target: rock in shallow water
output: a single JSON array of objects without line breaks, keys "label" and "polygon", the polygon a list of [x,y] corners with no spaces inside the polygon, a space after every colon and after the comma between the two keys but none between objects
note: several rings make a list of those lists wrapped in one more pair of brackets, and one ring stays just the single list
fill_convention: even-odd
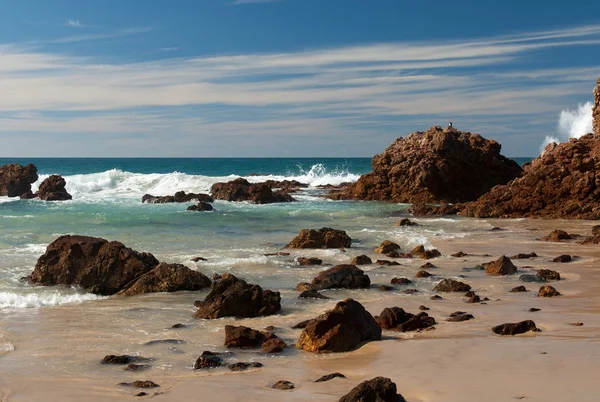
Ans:
[{"label": "rock in shallow water", "polygon": [[427,313],[423,312],[416,315],[406,312],[401,308],[393,307],[391,308],[385,308],[380,315],[375,317],[375,319],[382,329],[395,330],[395,331],[404,332],[415,331],[431,327],[436,324],[434,317],[429,317]]},{"label": "rock in shallow water", "polygon": [[319,230],[307,229],[301,230],[298,236],[293,239],[290,243],[286,245],[286,248],[294,248],[305,249],[309,248],[314,249],[345,248],[351,248],[351,238],[347,235],[345,231],[325,227]]},{"label": "rock in shallow water", "polygon": [[295,388],[294,384],[289,381],[281,380],[271,386],[271,388],[281,390],[290,390]]},{"label": "rock in shallow water", "polygon": [[329,381],[335,378],[346,378],[346,376],[340,373],[330,373],[332,374],[325,375],[314,381],[315,383],[320,382],[324,382]]},{"label": "rock in shallow water", "polygon": [[471,290],[471,286],[462,282],[450,279],[444,279],[435,286],[434,291],[445,292],[466,292]]},{"label": "rock in shallow water", "polygon": [[32,163],[25,166],[17,164],[10,164],[0,167],[0,196],[17,197],[21,196],[21,195],[31,191],[31,184],[38,180],[37,169]]},{"label": "rock in shallow water", "polygon": [[363,382],[354,388],[347,394],[340,399],[339,402],[406,402],[402,395],[398,394],[396,384],[391,381],[391,379],[382,377],[376,377],[376,378]]},{"label": "rock in shallow water", "polygon": [[525,333],[530,331],[537,332],[542,332],[536,326],[536,324],[531,320],[528,320],[517,323],[508,323],[499,325],[492,328],[493,332],[499,335],[515,335]]},{"label": "rock in shallow water", "polygon": [[512,275],[516,273],[517,269],[516,267],[509,258],[503,255],[498,260],[487,263],[482,264],[485,269],[486,273],[493,275]]},{"label": "rock in shallow water", "polygon": [[295,200],[285,191],[272,191],[272,187],[265,183],[250,184],[246,179],[240,178],[226,183],[216,183],[212,185],[211,190],[212,196],[216,199],[230,201],[250,201],[256,204],[265,204],[285,202],[291,202]]},{"label": "rock in shallow water", "polygon": [[213,368],[220,367],[222,364],[222,358],[218,354],[208,351],[204,351],[200,357],[196,361],[194,365],[194,369],[197,370]]},{"label": "rock in shallow water", "polygon": [[365,274],[362,270],[353,265],[347,264],[341,264],[333,267],[325,271],[321,272],[318,276],[314,278],[311,284],[313,289],[317,290],[343,288],[348,289],[368,288],[371,284],[369,276]]},{"label": "rock in shallow water", "polygon": [[160,263],[157,267],[142,275],[125,289],[119,292],[119,294],[128,296],[148,293],[161,292],[190,291],[196,291],[210,286],[211,282],[209,278],[197,271],[192,270],[181,264],[174,264]]}]

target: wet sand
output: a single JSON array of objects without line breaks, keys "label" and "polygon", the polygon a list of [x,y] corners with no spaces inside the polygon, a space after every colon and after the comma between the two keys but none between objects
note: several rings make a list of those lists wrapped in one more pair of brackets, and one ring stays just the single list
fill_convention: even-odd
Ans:
[{"label": "wet sand", "polygon": [[[491,225],[510,229],[506,231],[478,233],[459,238],[431,241],[445,256],[430,261],[439,267],[429,271],[440,276],[427,279],[431,287],[443,277],[465,276],[464,281],[472,285],[477,294],[492,299],[486,304],[466,304],[462,294],[441,294],[445,300],[431,301],[431,291],[409,296],[400,291],[382,292],[374,288],[364,291],[334,291],[325,293],[333,300],[295,302],[296,292],[283,290],[284,307],[281,315],[254,319],[194,321],[192,303],[206,294],[151,295],[129,299],[121,298],[29,310],[25,315],[21,312],[4,312],[0,319],[0,394],[1,401],[100,401],[142,399],[132,396],[141,391],[148,392],[152,400],[229,401],[266,401],[293,400],[336,401],[361,381],[378,376],[390,377],[408,401],[571,401],[597,401],[598,364],[600,360],[600,272],[597,268],[600,246],[536,241],[556,228],[588,236],[594,221],[488,220]],[[259,329],[271,324],[279,328],[275,332],[292,346],[300,333],[289,326],[323,312],[345,297],[355,297],[375,316],[385,307],[397,306],[416,314],[420,305],[427,305],[438,323],[434,331],[402,334],[384,331],[384,340],[367,344],[349,353],[316,355],[289,347],[281,356],[266,356],[251,350],[235,351],[227,361],[261,361],[265,368],[233,374],[227,368],[196,372],[190,367],[203,350],[223,351],[223,326],[233,323]],[[540,284],[518,282],[518,275],[500,278],[462,269],[506,255],[536,252],[539,258],[513,261],[521,273],[540,268],[556,269],[564,279],[551,284],[564,295],[553,298],[536,298]],[[405,276],[412,279],[424,260],[400,260],[401,267],[365,266],[374,285],[388,284],[392,276]],[[103,366],[98,363],[105,354],[137,354],[155,359],[150,370],[137,373],[123,371],[123,366]],[[491,332],[492,325],[533,319],[542,332],[500,338]],[[116,385],[135,380],[151,380],[162,386],[154,390],[139,390]],[[457,309],[471,313],[477,318],[468,322],[450,323],[444,320]],[[297,388],[290,391],[273,390],[268,386],[279,380],[290,380]],[[311,381],[331,372],[340,372],[349,377],[316,384]],[[562,253],[579,256],[571,263],[552,263],[551,259]],[[158,339],[179,339],[185,343],[145,346],[145,342]],[[530,292],[509,294],[510,288],[524,284]],[[169,327],[179,322],[193,326],[175,331]],[[448,257],[459,249],[470,255],[462,258]],[[528,312],[529,307],[541,308],[539,312]],[[572,322],[583,322],[584,326],[571,326]],[[12,352],[3,345],[14,345]]]}]

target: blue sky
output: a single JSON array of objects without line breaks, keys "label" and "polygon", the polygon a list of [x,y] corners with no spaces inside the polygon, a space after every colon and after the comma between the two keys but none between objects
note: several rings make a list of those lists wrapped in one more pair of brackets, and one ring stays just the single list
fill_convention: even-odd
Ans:
[{"label": "blue sky", "polygon": [[452,121],[457,128],[500,141],[507,156],[536,156],[545,136],[556,136],[559,112],[591,100],[591,92],[600,73],[600,3],[592,1],[513,1],[291,0],[95,0],[0,0],[0,156],[276,156],[371,156],[387,147],[396,137]]}]

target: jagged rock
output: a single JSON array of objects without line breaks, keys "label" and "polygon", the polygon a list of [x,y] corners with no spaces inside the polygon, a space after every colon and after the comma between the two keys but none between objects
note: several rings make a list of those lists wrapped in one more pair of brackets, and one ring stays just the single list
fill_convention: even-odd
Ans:
[{"label": "jagged rock", "polygon": [[42,182],[37,192],[34,194],[29,193],[21,196],[21,198],[25,198],[29,199],[34,198],[38,198],[47,201],[62,201],[71,200],[72,196],[66,191],[66,183],[65,179],[61,176],[57,175],[51,175]]},{"label": "jagged rock", "polygon": [[505,256],[501,256],[498,260],[487,263],[481,265],[485,267],[486,273],[493,275],[509,275],[516,274],[517,270],[516,266],[513,264],[509,258]]},{"label": "jagged rock", "polygon": [[538,294],[539,297],[552,297],[559,296],[562,294],[553,287],[548,285],[547,285],[540,287]]},{"label": "jagged rock", "polygon": [[502,335],[515,335],[531,331],[536,332],[540,332],[535,323],[531,320],[527,320],[517,323],[508,323],[499,325],[492,328],[492,330],[495,334]]},{"label": "jagged rock", "polygon": [[354,388],[347,394],[340,399],[339,402],[406,402],[402,395],[398,394],[396,384],[391,381],[391,379],[382,377],[376,377],[376,378],[363,382]]},{"label": "jagged rock", "polygon": [[444,279],[435,286],[434,291],[438,292],[466,292],[471,290],[471,286],[462,282],[450,279]]},{"label": "jagged rock", "polygon": [[441,253],[436,249],[428,250],[427,251],[423,245],[420,245],[411,250],[409,254],[414,257],[415,256],[416,256],[423,259],[429,259],[436,258],[441,256]]},{"label": "jagged rock", "polygon": [[312,280],[312,289],[318,290],[344,288],[349,289],[368,288],[371,282],[369,276],[365,274],[362,270],[353,265],[347,264],[341,264],[333,267],[327,270],[322,272]]},{"label": "jagged rock", "polygon": [[162,292],[189,291],[196,291],[211,286],[211,280],[200,272],[192,270],[181,264],[173,264],[161,263],[150,271],[142,275],[132,283],[128,284],[126,288],[118,293],[129,296],[147,293]]},{"label": "jagged rock", "polygon": [[251,184],[245,179],[240,178],[226,183],[216,183],[212,185],[211,190],[212,196],[216,199],[228,201],[250,201],[256,204],[264,204],[286,202],[291,202],[295,200],[285,191],[277,191],[273,192],[270,186],[264,183]]},{"label": "jagged rock", "polygon": [[200,357],[196,361],[194,365],[194,369],[196,370],[213,368],[220,367],[223,363],[222,359],[218,354],[208,351],[204,351]]},{"label": "jagged rock", "polygon": [[237,362],[239,363],[235,363],[228,365],[228,368],[232,371],[236,372],[243,371],[247,370],[251,368],[259,368],[263,367],[263,364],[258,362]]},{"label": "jagged rock", "polygon": [[381,329],[370,313],[366,311],[360,303],[352,299],[347,299],[340,302],[331,310],[308,322],[298,340],[297,347],[311,352],[344,352],[354,349],[363,342],[375,340],[381,340]]},{"label": "jagged rock", "polygon": [[335,372],[337,373],[333,373],[326,375],[325,375],[314,381],[312,382],[324,382],[329,381],[335,378],[346,378],[346,376],[340,373]]},{"label": "jagged rock", "polygon": [[521,285],[522,286],[518,286],[511,289],[510,292],[515,293],[522,292],[526,292],[528,291],[525,286]]},{"label": "jagged rock", "polygon": [[407,218],[403,218],[396,223],[396,226],[420,226],[418,223],[414,222]]},{"label": "jagged rock", "polygon": [[200,202],[196,205],[189,206],[187,209],[189,211],[203,212],[207,212],[214,211],[214,209],[212,205],[206,202]]},{"label": "jagged rock", "polygon": [[282,340],[278,338],[272,338],[264,342],[261,346],[261,351],[268,354],[279,353],[284,350],[287,346],[287,344]]},{"label": "jagged rock", "polygon": [[372,264],[372,259],[365,255],[361,255],[354,258],[351,263],[353,265],[365,265]]},{"label": "jagged rock", "polygon": [[597,85],[593,92],[594,100],[594,104],[592,113],[593,117],[593,130],[596,135],[600,137],[600,79],[598,79]]},{"label": "jagged rock", "polygon": [[304,266],[320,265],[322,264],[322,260],[318,258],[312,258],[298,257],[296,261],[297,261],[299,265]]},{"label": "jagged rock", "polygon": [[31,184],[36,182],[38,180],[37,169],[32,163],[25,166],[17,164],[10,164],[0,167],[0,196],[17,197],[21,196],[21,195],[31,191]]},{"label": "jagged rock", "polygon": [[301,230],[298,236],[293,239],[290,243],[286,245],[286,248],[298,248],[302,249],[307,248],[311,248],[315,249],[320,248],[326,249],[331,248],[351,248],[351,238],[347,235],[345,231],[325,227],[319,230],[307,229]]},{"label": "jagged rock", "polygon": [[546,281],[551,280],[559,280],[561,279],[560,275],[561,274],[556,271],[551,270],[547,269],[539,269],[536,273],[536,277],[542,278]]},{"label": "jagged rock", "polygon": [[207,203],[211,203],[215,201],[211,196],[207,194],[197,193],[187,193],[184,191],[178,191],[174,195],[160,196],[154,196],[149,194],[145,194],[142,198],[142,203],[156,203],[160,204],[165,203],[183,203],[195,201]]},{"label": "jagged rock", "polygon": [[303,291],[298,297],[299,298],[307,298],[326,299],[330,299],[329,297],[325,296],[317,291],[315,290],[305,290],[307,291]]},{"label": "jagged rock", "polygon": [[391,308],[385,308],[380,315],[375,317],[375,319],[382,329],[386,329],[404,332],[415,331],[431,327],[436,324],[434,317],[429,317],[427,313],[423,312],[416,315],[406,312],[401,308],[393,307]]},{"label": "jagged rock", "polygon": [[271,386],[271,388],[275,389],[284,390],[290,390],[295,388],[294,384],[289,381],[280,380]]},{"label": "jagged rock", "polygon": [[49,286],[62,284],[66,285],[77,285],[93,293],[103,295],[111,295],[127,288],[143,275],[156,267],[160,262],[150,253],[141,253],[125,247],[122,243],[115,241],[109,242],[104,239],[84,236],[66,235],[58,238],[48,246],[45,253],[38,260],[33,273],[28,277],[29,283]]},{"label": "jagged rock", "polygon": [[334,199],[388,200],[400,203],[418,203],[461,202],[474,200],[496,185],[505,184],[519,175],[522,171],[518,164],[500,154],[501,146],[495,141],[485,139],[478,134],[462,132],[450,127],[443,129],[437,125],[424,132],[411,133],[407,138],[399,138],[382,153],[373,157],[372,164],[373,172],[363,176],[343,193],[331,194]]},{"label": "jagged rock", "polygon": [[384,240],[374,251],[377,253],[384,254],[388,254],[393,252],[397,252],[400,250],[400,246],[397,244],[388,240]]},{"label": "jagged rock", "polygon": [[413,282],[413,281],[407,278],[394,278],[391,280],[391,284],[394,285],[405,285],[412,284]]},{"label": "jagged rock", "polygon": [[526,259],[538,257],[536,253],[534,252],[533,252],[526,254],[522,253],[508,257],[511,259]]},{"label": "jagged rock", "polygon": [[566,232],[562,230],[555,230],[550,233],[550,234],[546,236],[541,238],[540,240],[544,241],[559,242],[572,239],[572,236]]},{"label": "jagged rock", "polygon": [[263,290],[260,286],[250,284],[228,273],[224,273],[220,280],[214,281],[211,286],[211,291],[206,297],[204,301],[197,301],[195,304],[198,310],[195,314],[195,318],[208,319],[213,319],[225,317],[255,317],[272,315],[278,313],[281,309],[281,297],[279,292],[274,292],[270,290]]},{"label": "jagged rock", "polygon": [[565,263],[570,262],[572,261],[572,257],[569,255],[561,255],[553,259],[553,262],[560,263]]}]

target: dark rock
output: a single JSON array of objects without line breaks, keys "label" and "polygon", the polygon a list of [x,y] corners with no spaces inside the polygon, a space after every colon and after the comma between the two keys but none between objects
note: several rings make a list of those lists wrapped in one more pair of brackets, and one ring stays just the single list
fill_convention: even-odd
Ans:
[{"label": "dark rock", "polygon": [[517,323],[508,323],[499,325],[492,328],[492,330],[495,334],[502,335],[515,335],[525,333],[531,331],[536,332],[540,332],[535,323],[531,320],[528,320]]},{"label": "dark rock", "polygon": [[302,249],[309,248],[313,249],[346,248],[351,247],[351,238],[342,230],[333,229],[324,227],[324,228],[318,230],[306,229],[301,230],[298,236],[293,239],[290,243],[286,245],[286,248],[298,248]]},{"label": "dark rock", "polygon": [[277,191],[273,192],[270,186],[264,183],[251,184],[246,180],[241,177],[236,180],[225,183],[216,183],[212,185],[211,190],[212,196],[216,199],[228,201],[250,201],[256,204],[264,204],[295,201],[286,191]]},{"label": "dark rock", "polygon": [[561,255],[553,259],[553,262],[558,263],[565,263],[570,262],[572,261],[572,257],[569,255]]},{"label": "dark rock", "polygon": [[481,301],[481,300],[480,296],[476,295],[472,295],[467,301],[467,303],[473,304],[474,303],[480,303]]},{"label": "dark rock", "polygon": [[457,311],[459,312],[452,313],[448,319],[446,319],[446,321],[451,322],[458,322],[467,321],[475,318],[473,315],[465,312]]},{"label": "dark rock", "polygon": [[395,289],[391,286],[385,285],[379,285],[378,288],[379,290],[384,291],[391,291]]},{"label": "dark rock", "polygon": [[554,287],[546,285],[547,286],[543,286],[539,289],[538,296],[541,297],[552,297],[559,296],[562,294],[561,293],[557,291]]},{"label": "dark rock", "polygon": [[559,280],[561,279],[560,274],[556,271],[551,270],[547,269],[538,269],[536,275],[537,277],[542,278],[546,281],[553,280]]},{"label": "dark rock", "polygon": [[420,245],[411,250],[409,254],[413,256],[416,256],[423,259],[427,259],[436,258],[441,256],[441,253],[436,249],[429,250],[425,250],[424,246]]},{"label": "dark rock", "polygon": [[581,322],[571,322],[573,323],[569,323],[569,325],[574,326],[582,326],[585,324]]},{"label": "dark rock", "polygon": [[149,395],[145,392],[140,392],[135,395],[137,397],[141,397]]},{"label": "dark rock", "polygon": [[392,258],[400,258],[401,255],[402,254],[397,251],[392,251],[390,252],[385,254],[387,257]]},{"label": "dark rock", "polygon": [[519,277],[520,282],[533,283],[546,283],[546,278],[542,277],[536,275],[528,274],[524,274]]},{"label": "dark rock", "polygon": [[562,230],[554,230],[554,231],[549,234],[549,235],[542,238],[539,240],[555,242],[559,242],[572,239],[573,237],[569,234],[566,232]]},{"label": "dark rock", "polygon": [[155,268],[159,263],[153,255],[148,253],[141,253],[125,247],[122,243],[114,241],[110,242],[104,239],[84,236],[75,236],[67,235],[60,237],[48,246],[45,253],[38,260],[33,273],[27,278],[31,283],[48,286],[63,284],[64,285],[77,285],[95,294],[110,295],[125,289],[141,276]]},{"label": "dark rock", "polygon": [[155,203],[159,204],[166,203],[185,203],[195,201],[203,203],[207,203],[214,202],[214,198],[207,194],[195,193],[185,193],[185,191],[178,191],[173,196],[169,195],[165,196],[155,196],[147,194],[142,197],[142,203]]},{"label": "dark rock", "polygon": [[318,276],[313,279],[312,283],[313,289],[320,290],[326,289],[343,288],[351,289],[366,288],[370,287],[370,280],[368,275],[354,265],[342,264],[333,267],[325,271],[321,272]]},{"label": "dark rock", "polygon": [[419,293],[419,290],[417,289],[408,289],[404,290],[404,293],[407,294],[415,294]]},{"label": "dark rock", "polygon": [[536,253],[534,252],[530,252],[532,253],[524,254],[522,253],[509,257],[511,259],[526,259],[538,257]]},{"label": "dark rock", "polygon": [[388,240],[384,240],[374,251],[377,253],[384,254],[388,254],[392,252],[396,252],[400,251],[400,246],[397,244]]},{"label": "dark rock", "polygon": [[26,193],[31,192],[31,184],[36,182],[38,180],[37,169],[32,163],[25,166],[17,164],[10,164],[0,167],[0,196],[18,197]]},{"label": "dark rock", "polygon": [[357,347],[363,342],[375,340],[381,340],[381,329],[369,312],[367,312],[361,304],[351,298],[338,303],[333,310],[329,311],[314,319],[309,321],[301,334],[297,344],[298,348],[313,352],[343,352],[351,350]]},{"label": "dark rock", "polygon": [[224,346],[234,348],[255,348],[260,347],[268,340],[278,338],[273,333],[254,330],[248,327],[242,326],[225,325],[225,337]]},{"label": "dark rock", "polygon": [[264,366],[262,363],[256,362],[237,362],[239,363],[234,363],[229,365],[228,368],[232,371],[236,372],[243,371],[247,370],[251,368],[260,368]]},{"label": "dark rock", "polygon": [[363,382],[354,388],[347,394],[340,399],[339,402],[406,402],[402,395],[397,394],[397,389],[396,384],[391,381],[391,379],[382,377],[376,377],[376,378]]},{"label": "dark rock", "polygon": [[436,205],[424,203],[415,203],[407,210],[415,216],[437,216],[456,215],[459,210],[458,205],[449,204],[445,203],[441,205]]},{"label": "dark rock", "polygon": [[330,299],[329,297],[325,296],[317,291],[315,290],[305,290],[307,291],[303,291],[298,297],[299,298],[307,298],[326,299]]},{"label": "dark rock", "polygon": [[302,266],[307,266],[320,265],[322,264],[322,260],[318,258],[312,258],[298,257],[297,260],[298,264]]},{"label": "dark rock", "polygon": [[379,316],[375,317],[375,319],[382,329],[387,329],[402,332],[416,331],[431,327],[436,324],[434,317],[429,317],[428,314],[423,312],[416,315],[405,312],[403,309],[396,307],[385,308]]},{"label": "dark rock", "polygon": [[430,300],[442,300],[444,299],[440,296],[438,295],[434,295],[430,297]]},{"label": "dark rock", "polygon": [[471,286],[462,282],[450,279],[444,279],[435,286],[434,291],[439,292],[466,292],[471,290]]},{"label": "dark rock", "polygon": [[372,259],[365,255],[361,255],[354,258],[351,263],[353,265],[363,265],[372,264]]},{"label": "dark rock", "polygon": [[281,390],[290,390],[295,388],[294,384],[288,381],[280,380],[271,386],[271,388]]},{"label": "dark rock", "polygon": [[460,258],[466,256],[467,256],[467,254],[461,251],[458,252],[451,255],[451,256],[456,258]]},{"label": "dark rock", "polygon": [[414,282],[409,279],[405,278],[394,278],[391,280],[391,284],[394,285],[406,285],[411,284]]},{"label": "dark rock", "polygon": [[383,260],[376,260],[375,264],[377,265],[388,266],[397,266],[401,265],[399,263],[395,261]]},{"label": "dark rock", "polygon": [[198,310],[195,314],[195,318],[208,319],[213,319],[225,317],[256,317],[272,315],[278,313],[281,309],[281,297],[279,292],[274,292],[270,290],[263,290],[260,286],[250,284],[228,273],[222,275],[221,279],[212,283],[210,292],[206,297],[204,301],[199,301],[195,303]]},{"label": "dark rock", "polygon": [[196,361],[194,365],[194,370],[207,369],[221,367],[222,363],[222,359],[219,355],[209,351],[204,351],[200,357]]},{"label": "dark rock", "polygon": [[146,346],[151,346],[159,344],[176,344],[178,345],[183,344],[186,342],[184,340],[176,339],[161,339],[159,340],[155,340],[149,341],[144,344]]},{"label": "dark rock", "polygon": [[283,351],[287,346],[287,344],[282,340],[278,338],[273,338],[266,340],[261,346],[261,351],[268,354],[279,353]]},{"label": "dark rock", "polygon": [[331,198],[344,199],[377,200],[387,200],[399,203],[420,203],[461,202],[475,200],[496,185],[505,184],[519,175],[522,170],[516,162],[500,155],[501,146],[495,141],[485,139],[479,135],[459,131],[453,128],[443,128],[436,126],[425,132],[412,133],[406,138],[399,138],[382,153],[373,157],[372,164],[373,172],[362,176],[355,184],[350,185],[346,191],[340,194],[333,194]]},{"label": "dark rock", "polygon": [[417,272],[415,276],[418,278],[427,278],[432,276],[432,274],[426,271],[422,270],[422,271]]},{"label": "dark rock", "polygon": [[515,293],[522,292],[526,292],[528,291],[525,286],[521,285],[522,286],[518,286],[511,289],[510,292]]},{"label": "dark rock", "polygon": [[186,209],[189,211],[206,212],[208,212],[215,210],[214,209],[212,205],[206,202],[200,202],[199,204],[190,206]]},{"label": "dark rock", "polygon": [[131,363],[126,366],[125,370],[134,372],[143,371],[148,369],[152,367],[149,365],[141,364],[137,364]]},{"label": "dark rock", "polygon": [[427,311],[431,309],[423,305],[422,305],[418,308],[422,311]]},{"label": "dark rock", "polygon": [[396,226],[418,226],[420,225],[416,223],[407,218],[403,218],[396,223]]},{"label": "dark rock", "polygon": [[498,260],[487,263],[481,264],[485,267],[486,273],[493,275],[511,275],[517,273],[517,268],[511,261],[507,256],[501,256]]},{"label": "dark rock", "polygon": [[65,187],[66,183],[65,179],[61,176],[57,175],[51,175],[42,182],[37,192],[30,197],[33,198],[39,198],[46,201],[62,201],[71,200],[72,196],[67,192]]},{"label": "dark rock", "polygon": [[296,287],[296,291],[303,292],[307,291],[311,291],[315,290],[315,288],[312,284],[305,282],[300,282]]},{"label": "dark rock", "polygon": [[197,271],[192,270],[181,264],[174,264],[160,263],[157,267],[142,275],[125,289],[118,293],[129,296],[148,293],[161,292],[190,291],[196,291],[210,286],[211,282],[209,278]]},{"label": "dark rock", "polygon": [[471,291],[466,292],[464,296],[469,298],[475,296],[476,294],[473,290],[469,290]]},{"label": "dark rock", "polygon": [[335,378],[346,378],[346,376],[340,373],[339,373],[335,372],[337,373],[333,373],[326,375],[325,375],[314,381],[315,383],[318,382],[324,382],[329,381]]},{"label": "dark rock", "polygon": [[124,355],[107,355],[102,359],[101,364],[125,365],[136,362],[143,362],[151,360],[149,359],[138,356]]},{"label": "dark rock", "polygon": [[187,328],[188,326],[184,324],[178,323],[179,324],[175,324],[170,328],[173,329],[178,329]]},{"label": "dark rock", "polygon": [[159,385],[149,380],[143,381],[138,380],[131,383],[127,383],[123,382],[118,385],[124,386],[138,388],[155,388],[159,387]]},{"label": "dark rock", "polygon": [[542,311],[540,310],[542,309],[537,308],[531,308],[527,311],[532,312]]},{"label": "dark rock", "polygon": [[420,266],[420,269],[429,269],[438,268],[435,265],[429,262],[426,263]]},{"label": "dark rock", "polygon": [[207,259],[202,257],[195,257],[191,259],[191,261],[196,262],[202,262],[207,261]]}]

